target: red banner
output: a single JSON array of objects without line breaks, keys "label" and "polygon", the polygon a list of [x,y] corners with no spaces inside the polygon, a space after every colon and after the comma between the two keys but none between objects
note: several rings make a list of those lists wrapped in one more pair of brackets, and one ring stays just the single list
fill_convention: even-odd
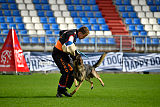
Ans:
[{"label": "red banner", "polygon": [[20,46],[16,33],[14,29],[10,29],[5,42],[0,52],[0,71],[8,71],[23,72],[29,72],[29,69],[26,62],[24,57],[23,52]]}]

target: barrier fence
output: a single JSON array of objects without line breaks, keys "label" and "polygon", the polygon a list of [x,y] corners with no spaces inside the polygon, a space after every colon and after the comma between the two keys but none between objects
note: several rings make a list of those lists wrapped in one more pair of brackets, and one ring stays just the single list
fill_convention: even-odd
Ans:
[{"label": "barrier fence", "polygon": [[[116,51],[123,52],[127,50],[131,50],[137,52],[160,52],[160,38],[157,36],[132,36],[120,35],[106,36],[100,36],[102,35],[96,36],[89,36],[83,40],[77,40],[76,44],[79,50],[89,52],[93,52],[112,51]],[[40,36],[34,35],[30,36],[26,35],[18,35],[19,41],[23,50],[26,51],[41,51],[43,52],[52,51],[52,49],[59,37],[60,36],[54,35]],[[0,39],[0,48],[2,48],[2,46],[5,40],[6,36],[2,35]]]},{"label": "barrier fence", "polygon": [[[132,53],[114,52],[108,52],[103,62],[100,66],[95,69],[98,71],[102,71],[106,72],[110,71],[119,72],[160,72],[160,53],[145,53],[141,54],[137,53]],[[31,72],[32,71],[54,71],[59,71],[59,70],[53,60],[50,52],[24,52],[24,55],[28,66]],[[103,53],[102,52],[98,53],[85,53],[89,58],[89,59],[83,56],[82,56],[84,63],[84,64],[88,64],[92,65],[95,64]]]}]

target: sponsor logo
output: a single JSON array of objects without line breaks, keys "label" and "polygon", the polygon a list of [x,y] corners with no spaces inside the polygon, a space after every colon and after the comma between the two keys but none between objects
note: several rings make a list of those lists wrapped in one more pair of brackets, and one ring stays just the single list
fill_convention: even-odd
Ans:
[{"label": "sponsor logo", "polygon": [[1,55],[1,63],[5,64],[9,62],[10,59],[11,61],[11,54],[12,56],[11,52],[13,51],[5,50],[4,50]]}]

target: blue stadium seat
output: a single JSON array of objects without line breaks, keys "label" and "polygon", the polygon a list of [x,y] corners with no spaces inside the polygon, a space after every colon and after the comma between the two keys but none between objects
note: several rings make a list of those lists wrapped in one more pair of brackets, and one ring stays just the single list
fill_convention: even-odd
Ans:
[{"label": "blue stadium seat", "polygon": [[77,17],[78,16],[76,11],[71,11],[71,17]]},{"label": "blue stadium seat", "polygon": [[18,9],[16,4],[10,4],[10,9],[13,10],[17,10]]},{"label": "blue stadium seat", "polygon": [[3,16],[2,10],[0,10],[0,16]]},{"label": "blue stadium seat", "polygon": [[65,4],[69,5],[72,4],[72,0],[65,0]]},{"label": "blue stadium seat", "polygon": [[98,18],[98,24],[106,24],[105,19],[103,18]]},{"label": "blue stadium seat", "polygon": [[5,23],[5,17],[1,16],[0,19],[0,23]]},{"label": "blue stadium seat", "polygon": [[94,13],[92,12],[87,12],[87,17],[94,17]]},{"label": "blue stadium seat", "polygon": [[45,37],[40,37],[40,42],[38,43],[42,44],[45,44]]},{"label": "blue stadium seat", "polygon": [[134,18],[133,20],[133,24],[141,24],[140,19],[138,18]]},{"label": "blue stadium seat", "polygon": [[23,42],[21,43],[28,44],[30,43],[30,38],[25,36],[23,38]]},{"label": "blue stadium seat", "polygon": [[15,23],[24,23],[22,21],[22,17],[15,17]]},{"label": "blue stadium seat", "polygon": [[98,44],[106,44],[106,38],[98,38]]},{"label": "blue stadium seat", "polygon": [[143,31],[144,30],[143,25],[137,25],[137,30],[139,31]]},{"label": "blue stadium seat", "polygon": [[122,0],[116,0],[116,5],[122,5]]},{"label": "blue stadium seat", "polygon": [[44,11],[38,11],[38,16],[42,17],[46,16],[45,15]]},{"label": "blue stadium seat", "polygon": [[88,18],[82,18],[81,23],[84,24],[88,24],[89,22],[88,23]]},{"label": "blue stadium seat", "polygon": [[129,13],[127,12],[122,12],[122,17],[125,18],[129,18]]},{"label": "blue stadium seat", "polygon": [[8,10],[9,10],[9,8],[8,4],[4,3],[1,4],[1,9]]},{"label": "blue stadium seat", "polygon": [[39,3],[44,4],[48,4],[48,0],[41,0],[41,2]]},{"label": "blue stadium seat", "polygon": [[1,23],[1,29],[8,29],[7,24],[5,23]]},{"label": "blue stadium seat", "polygon": [[93,30],[98,31],[100,30],[100,26],[98,24],[94,24],[93,26]]},{"label": "blue stadium seat", "polygon": [[81,4],[83,5],[87,5],[88,4],[88,0],[81,0]]},{"label": "blue stadium seat", "polygon": [[40,2],[40,0],[33,0],[32,2],[36,4],[39,4]]},{"label": "blue stadium seat", "polygon": [[99,11],[99,7],[96,5],[92,5],[92,9],[90,10],[95,11]]},{"label": "blue stadium seat", "polygon": [[126,24],[132,24],[132,18],[126,18],[125,21]]},{"label": "blue stadium seat", "polygon": [[155,0],[155,5],[160,5],[160,0]]},{"label": "blue stadium seat", "polygon": [[20,16],[19,10],[13,10],[13,11],[12,15],[15,16]]},{"label": "blue stadium seat", "polygon": [[0,42],[1,44],[4,43],[4,37],[0,36]]},{"label": "blue stadium seat", "polygon": [[137,31],[133,31],[132,34],[132,36],[139,36],[139,32]]},{"label": "blue stadium seat", "polygon": [[116,44],[115,39],[113,38],[108,38],[108,40],[107,44],[114,45]]},{"label": "blue stadium seat", "polygon": [[157,38],[152,38],[152,44],[155,45],[159,45],[159,39]]},{"label": "blue stadium seat", "polygon": [[55,42],[55,38],[53,37],[48,37],[48,41],[49,39],[48,43],[54,44]]},{"label": "blue stadium seat", "polygon": [[0,3],[7,3],[7,0],[0,0]]},{"label": "blue stadium seat", "polygon": [[59,28],[58,24],[52,24],[52,30],[59,30]]},{"label": "blue stadium seat", "polygon": [[49,17],[53,17],[53,11],[46,11],[46,16]]},{"label": "blue stadium seat", "polygon": [[89,0],[88,4],[91,5],[96,5],[96,0]]},{"label": "blue stadium seat", "polygon": [[[50,7],[50,5],[48,4],[44,4],[43,6],[43,10],[51,10]],[[42,0],[42,1],[43,1],[44,0]]]},{"label": "blue stadium seat", "polygon": [[160,18],[158,18],[158,24],[160,24]]},{"label": "blue stadium seat", "polygon": [[95,40],[96,42],[95,38],[91,38],[90,41],[91,44],[95,44]]},{"label": "blue stadium seat", "polygon": [[95,17],[100,18],[102,17],[102,13],[99,11],[97,12],[95,12]]},{"label": "blue stadium seat", "polygon": [[157,6],[150,6],[150,10],[153,12],[157,12],[158,11]]},{"label": "blue stadium seat", "polygon": [[13,23],[14,21],[13,22],[13,17],[11,15],[10,17],[6,17],[6,22],[9,23]]},{"label": "blue stadium seat", "polygon": [[56,21],[55,17],[49,17],[49,23],[56,23]]},{"label": "blue stadium seat", "polygon": [[85,24],[86,28],[87,26],[90,31],[92,30],[92,26],[89,24]]},{"label": "blue stadium seat", "polygon": [[43,24],[43,29],[46,30],[50,30],[50,24]]},{"label": "blue stadium seat", "polygon": [[46,35],[52,35],[52,30],[46,30]]},{"label": "blue stadium seat", "polygon": [[35,9],[38,10],[42,10],[42,5],[40,4],[35,4]]},{"label": "blue stadium seat", "polygon": [[[43,10],[51,10],[49,4],[44,4],[43,6]],[[43,1],[44,0],[42,0],[42,1]]]},{"label": "blue stadium seat", "polygon": [[91,10],[90,5],[84,5],[84,11],[90,11]]},{"label": "blue stadium seat", "polygon": [[47,23],[47,17],[40,17],[40,22],[43,23]]},{"label": "blue stadium seat", "polygon": [[82,11],[83,10],[81,5],[75,5],[75,10],[78,11]]},{"label": "blue stadium seat", "polygon": [[25,35],[27,34],[27,30],[20,30],[20,33],[18,34]]},{"label": "blue stadium seat", "polygon": [[11,16],[11,11],[9,10],[4,10],[4,15],[7,16]]},{"label": "blue stadium seat", "polygon": [[21,30],[25,30],[25,25],[23,23],[19,23],[18,25],[18,29]]},{"label": "blue stadium seat", "polygon": [[85,12],[84,11],[80,11],[79,13],[79,17],[86,17]]},{"label": "blue stadium seat", "polygon": [[135,25],[129,25],[129,31],[135,31]]},{"label": "blue stadium seat", "polygon": [[[20,32],[17,30],[15,30],[16,34],[18,34]],[[17,35],[17,36],[19,40],[19,35]]]},{"label": "blue stadium seat", "polygon": [[16,28],[17,30],[16,25],[15,23],[10,23],[9,25],[9,29],[12,29],[12,26],[15,30]]},{"label": "blue stadium seat", "polygon": [[135,12],[130,12],[130,17],[133,18],[137,18],[137,13]]},{"label": "blue stadium seat", "polygon": [[89,20],[90,24],[97,24],[97,19],[95,18],[90,18],[90,22]]},{"label": "blue stadium seat", "polygon": [[142,36],[147,36],[147,32],[145,31],[141,31],[140,34]]},{"label": "blue stadium seat", "polygon": [[80,18],[73,18],[73,22],[76,24],[80,24],[81,22]]},{"label": "blue stadium seat", "polygon": [[9,31],[10,30],[3,30],[2,33],[3,34],[7,35]]},{"label": "blue stadium seat", "polygon": [[74,11],[74,6],[73,5],[69,5],[67,6],[69,11]]},{"label": "blue stadium seat", "polygon": [[109,29],[108,25],[104,24],[102,25],[101,26],[103,31],[109,31]]},{"label": "blue stadium seat", "polygon": [[130,12],[134,12],[133,6],[127,6],[126,9],[126,11]]},{"label": "blue stadium seat", "polygon": [[160,6],[158,6],[158,12],[160,12]]},{"label": "blue stadium seat", "polygon": [[150,5],[154,5],[153,0],[146,0],[147,4]]},{"label": "blue stadium seat", "polygon": [[130,5],[130,0],[124,0],[123,3],[125,5]]},{"label": "blue stadium seat", "polygon": [[[149,38],[147,38],[147,44],[150,45],[151,43],[151,39]],[[144,39],[144,45],[145,43],[145,37]]]},{"label": "blue stadium seat", "polygon": [[38,37],[32,37],[32,42],[31,43],[36,44],[40,43],[38,41]]},{"label": "blue stadium seat", "polygon": [[81,24],[77,24],[77,29],[78,29],[84,25]]},{"label": "blue stadium seat", "polygon": [[73,3],[71,4],[78,5],[80,4],[80,1],[78,0],[73,0]]},{"label": "blue stadium seat", "polygon": [[144,44],[142,40],[142,38],[136,37],[135,40],[136,44],[140,45]]},{"label": "blue stadium seat", "polygon": [[87,37],[81,40],[82,45],[83,44],[89,44],[89,38]]},{"label": "blue stadium seat", "polygon": [[125,6],[119,6],[118,9],[120,12],[125,12]]},{"label": "blue stadium seat", "polygon": [[54,30],[54,34],[57,35],[59,35],[60,30]]},{"label": "blue stadium seat", "polygon": [[8,0],[8,3],[15,3],[15,0]]}]

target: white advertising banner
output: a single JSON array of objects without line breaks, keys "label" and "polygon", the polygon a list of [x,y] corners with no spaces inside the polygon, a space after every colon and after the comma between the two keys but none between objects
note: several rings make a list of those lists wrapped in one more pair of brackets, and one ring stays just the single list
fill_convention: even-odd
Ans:
[{"label": "white advertising banner", "polygon": [[[52,58],[51,53],[34,52],[24,52],[24,54],[28,67],[29,65],[30,71],[59,71],[58,67],[57,67]],[[95,69],[98,71],[111,71],[115,70],[118,71],[122,71],[122,59],[123,53],[117,53],[119,52],[115,53],[112,52],[107,54],[104,60],[100,66]],[[87,58],[83,56],[82,56],[84,63],[84,64],[88,64],[93,65],[97,62],[103,53],[99,53],[93,54],[89,53],[87,54],[87,53],[85,54],[89,57]]]},{"label": "white advertising banner", "polygon": [[123,58],[123,71],[126,72],[143,72],[141,71],[146,72],[160,72],[160,54],[156,53],[146,54],[130,53],[124,53]]},{"label": "white advertising banner", "polygon": [[[117,53],[113,52],[110,52],[109,54],[108,52],[104,60],[100,66],[96,68],[96,71],[122,71],[122,59],[123,53],[121,52],[115,52]],[[95,54],[91,54],[94,56],[89,56],[88,54],[89,58],[90,59],[88,59],[84,57],[83,56],[84,64],[88,64],[93,65],[97,62],[103,53],[97,55]]]},{"label": "white advertising banner", "polygon": [[[106,71],[131,72],[160,72],[160,54],[156,53],[147,54],[131,53],[113,52],[109,52],[99,67],[96,68],[96,71]],[[28,66],[31,72],[32,71],[60,71],[52,58],[51,53],[43,52],[24,52],[24,56],[26,60]],[[88,64],[93,65],[97,62],[103,53],[84,53],[86,54],[88,58],[82,55],[83,60],[84,64]]]}]

